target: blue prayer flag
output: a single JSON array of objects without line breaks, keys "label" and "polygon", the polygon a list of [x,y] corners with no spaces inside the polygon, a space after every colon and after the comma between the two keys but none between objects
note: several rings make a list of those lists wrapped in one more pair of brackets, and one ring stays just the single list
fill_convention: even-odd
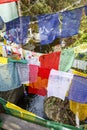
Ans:
[{"label": "blue prayer flag", "polygon": [[53,42],[53,39],[54,41],[57,37],[58,39],[59,33],[59,21],[58,16],[59,18],[58,14],[59,13],[55,14],[51,14],[41,15],[37,16],[39,29],[40,36],[41,42],[41,44],[48,44]]},{"label": "blue prayer flag", "polygon": [[80,21],[82,13],[82,8],[78,8],[70,11],[65,11],[61,13],[62,18],[61,23],[62,21],[61,35],[62,38],[67,37],[68,37],[78,34],[80,23]]},{"label": "blue prayer flag", "polygon": [[16,67],[16,64],[14,63],[10,63],[6,64],[1,64],[0,67],[0,91],[6,91],[10,90],[15,89],[21,86],[20,80],[19,77],[18,71]]},{"label": "blue prayer flag", "polygon": [[83,103],[87,103],[87,78],[78,76],[74,76],[74,77],[71,84],[68,96],[69,100],[72,100],[76,102]]},{"label": "blue prayer flag", "polygon": [[18,44],[22,43],[20,44],[25,44],[27,36],[29,26],[30,18],[29,16],[21,16],[23,17],[19,17],[11,21],[6,23],[6,33],[4,37],[8,40],[16,43]]}]

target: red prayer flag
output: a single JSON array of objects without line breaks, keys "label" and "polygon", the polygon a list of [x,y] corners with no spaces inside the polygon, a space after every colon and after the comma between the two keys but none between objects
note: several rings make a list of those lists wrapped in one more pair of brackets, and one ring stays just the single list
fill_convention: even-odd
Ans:
[{"label": "red prayer flag", "polygon": [[15,2],[19,0],[0,0],[0,4],[6,3]]}]

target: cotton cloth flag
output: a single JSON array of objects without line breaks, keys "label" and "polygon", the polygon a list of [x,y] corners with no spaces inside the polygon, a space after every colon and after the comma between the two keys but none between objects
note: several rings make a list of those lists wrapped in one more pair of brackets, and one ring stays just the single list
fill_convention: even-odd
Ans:
[{"label": "cotton cloth flag", "polygon": [[41,41],[41,45],[52,43],[57,37],[58,39],[59,33],[59,19],[58,21],[59,16],[58,13],[56,14],[49,14],[41,15],[37,16],[39,29],[40,37]]},{"label": "cotton cloth flag", "polygon": [[[29,70],[31,71],[28,73],[31,73],[29,74],[31,79],[30,80],[28,92],[30,93],[37,94],[42,96],[46,96],[47,92],[47,88],[48,78],[50,73],[50,69],[46,68],[38,67],[40,66],[35,65],[30,65],[31,66]],[[35,68],[35,66],[36,66],[36,70]],[[35,71],[33,71],[31,70],[35,70]],[[34,77],[33,75],[34,73]],[[34,82],[31,82],[32,81]]]},{"label": "cotton cloth flag", "polygon": [[[17,6],[15,2],[10,2],[12,3],[8,3],[0,4],[0,15],[3,20],[5,23],[10,21],[16,18],[18,18]],[[1,1],[2,0],[0,0],[0,1]]]},{"label": "cotton cloth flag", "polygon": [[75,59],[73,63],[72,67],[77,69],[86,70],[87,68],[87,61]]},{"label": "cotton cloth flag", "polygon": [[83,103],[87,103],[87,78],[85,77],[76,76],[74,75],[70,88],[68,96],[69,100],[72,100],[76,102]]},{"label": "cotton cloth flag", "polygon": [[64,100],[69,89],[73,76],[73,74],[68,73],[60,71],[59,71],[52,69],[50,72],[49,78],[48,79],[47,94],[48,97],[53,96],[57,97],[63,100]]},{"label": "cotton cloth flag", "polygon": [[20,81],[17,69],[14,63],[9,63],[7,64],[1,64],[0,67],[0,91],[6,91],[14,89],[20,87],[21,84]]},{"label": "cotton cloth flag", "polygon": [[29,84],[29,64],[16,63],[16,67],[18,71],[19,77],[21,84]]},{"label": "cotton cloth flag", "polygon": [[51,69],[55,69],[58,70],[59,68],[59,66],[61,53],[59,50],[59,52],[55,52],[47,54],[41,55],[39,58],[40,63],[40,67]]},{"label": "cotton cloth flag", "polygon": [[70,104],[70,109],[75,115],[78,111],[78,117],[80,121],[81,119],[81,121],[86,119],[87,117],[87,103],[85,104],[82,103],[81,105],[81,103],[70,100],[69,102]]},{"label": "cotton cloth flag", "polygon": [[0,0],[0,4],[4,3],[15,2],[19,0]]},{"label": "cotton cloth flag", "polygon": [[26,42],[27,35],[29,26],[30,18],[29,16],[21,16],[23,17],[19,17],[11,21],[6,23],[6,32],[5,36],[4,36],[6,40],[17,43],[18,44],[25,44]]},{"label": "cotton cloth flag", "polygon": [[62,12],[61,16],[62,18],[61,23],[62,21],[61,35],[61,37],[68,37],[78,34],[80,23],[81,18],[82,14],[82,9],[83,9],[81,6],[80,8],[74,9],[70,11],[66,11]]},{"label": "cotton cloth flag", "polygon": [[61,71],[65,71],[66,72],[70,70],[74,61],[75,56],[74,49],[70,48],[72,49],[65,49],[61,52],[60,59],[59,70]]}]

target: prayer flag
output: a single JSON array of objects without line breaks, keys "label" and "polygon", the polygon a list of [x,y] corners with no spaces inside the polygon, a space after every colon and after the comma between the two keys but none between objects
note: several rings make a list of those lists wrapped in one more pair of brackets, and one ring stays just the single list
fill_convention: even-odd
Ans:
[{"label": "prayer flag", "polygon": [[[0,15],[3,20],[5,23],[10,21],[16,18],[18,18],[18,15],[17,6],[15,2],[10,2],[12,3],[8,3],[0,4]],[[0,1],[1,1],[2,0],[0,0]]]},{"label": "prayer flag", "polygon": [[[43,68],[36,65],[32,65],[30,65],[30,74],[29,75],[31,79],[30,80],[28,91],[30,93],[37,94],[42,96],[46,96],[47,92],[47,88],[48,78],[50,73],[50,69],[46,68]],[[31,74],[33,69],[35,70],[35,74],[34,76]],[[36,66],[36,70],[35,67],[35,66]],[[38,66],[38,70],[37,69]]]},{"label": "prayer flag", "polygon": [[14,2],[15,1],[15,2],[19,0],[1,0],[0,0],[0,4],[5,3]]},{"label": "prayer flag", "polygon": [[87,117],[87,103],[85,104],[82,103],[82,104],[78,102],[73,102],[75,101],[70,100],[70,108],[73,113],[76,114],[78,113],[78,116],[79,120],[85,120]]},{"label": "prayer flag", "polygon": [[69,95],[68,96],[69,100],[72,100],[76,102],[83,103],[87,103],[87,78],[78,76],[74,76],[72,80],[71,87],[70,85]]},{"label": "prayer flag", "polygon": [[58,70],[59,69],[59,65],[61,52],[60,51],[58,52],[54,52],[49,54],[41,55],[39,58],[40,63],[40,67],[51,69],[55,69]]},{"label": "prayer flag", "polygon": [[18,71],[19,77],[21,84],[25,84],[29,83],[29,65],[27,64],[20,63],[16,63],[16,67]]},{"label": "prayer flag", "polygon": [[0,91],[6,91],[14,89],[20,87],[21,83],[20,85],[20,81],[17,69],[14,63],[10,63],[6,64],[1,64],[0,67]]},{"label": "prayer flag", "polygon": [[28,30],[30,18],[29,16],[21,16],[23,17],[19,17],[11,21],[6,23],[6,33],[4,37],[6,38],[4,39],[7,39],[9,41],[14,42],[18,44],[25,44],[26,42],[26,41]]},{"label": "prayer flag", "polygon": [[68,73],[60,71],[59,71],[52,69],[49,76],[48,80],[48,84],[47,91],[48,89],[47,93],[48,97],[52,96],[57,97],[63,100],[64,100],[68,90],[73,77],[73,74]]},{"label": "prayer flag", "polygon": [[80,7],[81,8],[74,9],[70,11],[66,11],[62,12],[61,16],[62,18],[61,23],[62,21],[61,35],[61,37],[68,37],[78,34],[79,27],[80,25],[80,21],[82,14],[82,8]]},{"label": "prayer flag", "polygon": [[65,72],[70,70],[70,68],[71,68],[75,57],[74,50],[75,49],[70,48],[72,49],[65,49],[61,52],[60,59],[59,70],[61,71],[65,71]]},{"label": "prayer flag", "polygon": [[47,44],[52,43],[57,37],[58,39],[59,33],[59,23],[58,16],[59,18],[58,14],[59,13],[55,14],[51,14],[41,15],[37,16],[39,29],[40,36],[41,42],[41,44]]}]

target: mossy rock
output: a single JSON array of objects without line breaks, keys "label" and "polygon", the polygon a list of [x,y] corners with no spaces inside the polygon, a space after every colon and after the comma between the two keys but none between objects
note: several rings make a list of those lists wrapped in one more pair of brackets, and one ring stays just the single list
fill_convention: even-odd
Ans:
[{"label": "mossy rock", "polygon": [[44,102],[44,111],[47,117],[52,120],[60,123],[67,124],[75,126],[76,125],[75,116],[72,112],[69,107],[69,101],[67,100],[64,101],[58,98],[51,96],[53,97],[46,98]]}]

